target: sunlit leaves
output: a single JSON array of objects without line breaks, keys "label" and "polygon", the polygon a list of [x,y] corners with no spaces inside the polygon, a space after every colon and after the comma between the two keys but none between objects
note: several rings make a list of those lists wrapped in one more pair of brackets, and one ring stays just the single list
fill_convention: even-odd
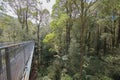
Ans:
[{"label": "sunlit leaves", "polygon": [[63,29],[65,25],[67,20],[68,20],[69,17],[65,14],[61,14],[60,16],[61,17],[57,19],[52,21],[51,24],[51,29],[54,29],[52,30],[59,28]]},{"label": "sunlit leaves", "polygon": [[45,43],[49,43],[50,42],[54,39],[55,35],[55,33],[51,33],[47,35],[46,35],[45,39],[42,41]]}]

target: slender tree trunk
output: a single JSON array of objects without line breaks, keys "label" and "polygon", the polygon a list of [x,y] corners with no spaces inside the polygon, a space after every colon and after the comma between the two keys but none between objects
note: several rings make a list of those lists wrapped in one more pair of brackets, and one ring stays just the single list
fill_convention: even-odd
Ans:
[{"label": "slender tree trunk", "polygon": [[29,33],[28,22],[26,18],[26,29],[27,35]]},{"label": "slender tree trunk", "polygon": [[118,29],[118,33],[117,44],[119,47],[120,41],[120,19],[119,17],[119,22]]},{"label": "slender tree trunk", "polygon": [[66,50],[65,54],[68,54],[69,44],[69,24],[67,20],[66,29]]},{"label": "slender tree trunk", "polygon": [[91,33],[89,31],[88,36],[87,43],[88,49],[88,53],[90,49],[90,39]]},{"label": "slender tree trunk", "polygon": [[37,49],[38,56],[37,54],[38,58],[38,69],[40,65],[40,54],[39,56],[40,52],[40,34],[39,36],[40,30],[40,26],[38,24],[37,29],[38,27],[37,36],[38,42],[37,40],[37,45],[38,51]]},{"label": "slender tree trunk", "polygon": [[96,51],[98,56],[99,56],[100,46],[101,45],[100,42],[100,27],[98,25],[97,37],[97,42]]},{"label": "slender tree trunk", "polygon": [[[104,50],[103,48],[104,52],[104,56],[106,53],[107,49],[106,44],[107,46],[106,41],[106,37],[104,40],[104,48],[103,46]],[[104,33],[108,32],[106,30],[106,28],[105,26]]]},{"label": "slender tree trunk", "polygon": [[84,12],[84,0],[81,0],[81,37],[80,35],[81,39],[79,47],[80,46],[81,46],[80,51],[80,80],[82,80],[82,67],[83,69],[82,65],[83,67],[83,61],[84,63],[83,59],[85,48],[85,44],[84,40],[85,42],[84,37],[84,24],[85,26],[84,15],[85,15]]},{"label": "slender tree trunk", "polygon": [[73,24],[72,23],[72,18],[71,11],[72,11],[70,6],[72,5],[68,4],[68,2],[66,2],[67,7],[66,8],[67,12],[66,12],[69,17],[69,18],[66,23],[66,50],[65,54],[69,54],[69,50],[71,39],[70,37],[71,33],[70,32]]},{"label": "slender tree trunk", "polygon": [[69,21],[66,26],[66,54],[69,54],[69,51],[67,50],[69,50],[71,38],[70,37],[70,33],[72,25],[70,25]]},{"label": "slender tree trunk", "polygon": [[29,5],[28,0],[27,1],[27,6],[25,14],[25,19],[26,29],[27,35],[29,33],[28,22],[28,13]]},{"label": "slender tree trunk", "polygon": [[115,46],[116,40],[115,29],[115,19],[113,22],[113,37],[112,44],[114,48]]},{"label": "slender tree trunk", "polygon": [[26,28],[27,35],[29,33],[28,22],[28,9],[27,7],[26,16],[25,22]]},{"label": "slender tree trunk", "polygon": [[37,34],[38,44],[39,47],[40,37],[39,32],[40,34],[40,28],[38,24],[37,28],[38,28]]}]

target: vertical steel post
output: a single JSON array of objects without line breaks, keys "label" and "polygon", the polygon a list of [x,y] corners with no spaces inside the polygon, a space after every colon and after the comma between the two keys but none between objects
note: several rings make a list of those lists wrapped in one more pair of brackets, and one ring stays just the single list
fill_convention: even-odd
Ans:
[{"label": "vertical steel post", "polygon": [[26,59],[25,48],[25,44],[22,44],[23,49],[24,61],[24,67],[26,64]]},{"label": "vertical steel post", "polygon": [[0,72],[1,74],[2,66],[2,59],[1,48],[0,50]]},{"label": "vertical steel post", "polygon": [[11,75],[11,70],[10,61],[10,57],[9,48],[6,48],[5,50],[5,54],[6,64],[6,68],[7,76],[7,80],[12,80]]}]

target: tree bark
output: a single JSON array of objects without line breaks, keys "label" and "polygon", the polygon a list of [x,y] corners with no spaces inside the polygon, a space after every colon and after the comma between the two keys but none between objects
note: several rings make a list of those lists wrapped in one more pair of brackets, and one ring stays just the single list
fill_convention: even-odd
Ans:
[{"label": "tree bark", "polygon": [[81,18],[80,16],[81,20],[81,34],[80,38],[81,36],[80,40],[81,39],[79,47],[80,46],[81,46],[80,51],[80,80],[82,80],[82,70],[83,66],[82,68],[83,64],[83,57],[85,49],[84,35],[84,27],[85,23],[84,18],[85,13],[84,12],[84,0],[81,0]]},{"label": "tree bark", "polygon": [[29,5],[28,0],[27,0],[27,4],[25,5],[27,5],[25,17],[26,29],[27,35],[29,33],[28,24],[28,13]]},{"label": "tree bark", "polygon": [[115,29],[115,19],[113,22],[113,33],[112,44],[114,48],[115,46],[116,40]]},{"label": "tree bark", "polygon": [[70,31],[71,32],[72,25],[73,25],[72,21],[72,17],[71,12],[72,12],[71,7],[70,3],[69,5],[67,1],[66,4],[66,6],[67,4],[66,8],[67,12],[66,12],[69,17],[69,18],[66,23],[66,50],[65,54],[69,54],[69,50],[71,39],[70,35],[71,35]]},{"label": "tree bark", "polygon": [[[103,49],[104,47],[103,51],[104,49],[104,56],[106,53],[107,49],[106,44],[107,46],[106,42],[106,38],[105,36],[104,43]],[[105,25],[104,33],[106,33],[107,32],[106,27]]]},{"label": "tree bark", "polygon": [[120,41],[120,19],[119,17],[119,22],[118,29],[118,33],[117,44],[119,47]]}]

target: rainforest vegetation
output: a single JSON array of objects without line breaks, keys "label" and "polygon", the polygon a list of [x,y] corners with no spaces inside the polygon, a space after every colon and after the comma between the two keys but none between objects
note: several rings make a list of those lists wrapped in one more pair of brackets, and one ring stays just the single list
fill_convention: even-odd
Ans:
[{"label": "rainforest vegetation", "polygon": [[[0,3],[0,43],[7,42],[17,42],[30,40],[34,40],[36,44],[35,47],[33,65],[32,63],[33,69],[34,67],[33,72],[36,72],[37,76],[37,80],[120,80],[120,0],[56,0],[56,2],[53,6],[52,11],[50,14],[49,10],[42,8],[42,4],[40,0],[2,0]],[[48,3],[52,1],[53,0],[47,0]]]}]

